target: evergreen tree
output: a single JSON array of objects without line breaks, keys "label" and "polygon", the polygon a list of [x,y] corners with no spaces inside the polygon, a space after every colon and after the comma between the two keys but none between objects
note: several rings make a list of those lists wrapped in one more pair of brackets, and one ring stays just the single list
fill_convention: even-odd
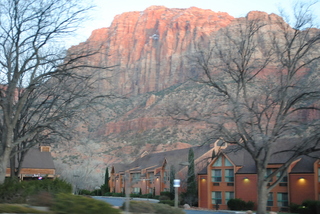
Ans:
[{"label": "evergreen tree", "polygon": [[101,191],[102,195],[105,195],[105,193],[110,192],[109,179],[109,175],[108,166],[106,169],[105,176],[105,180],[103,185],[101,185]]},{"label": "evergreen tree", "polygon": [[175,173],[175,169],[173,165],[171,165],[170,170],[170,187],[171,199],[174,199],[175,193],[175,187],[172,185],[174,185]]},{"label": "evergreen tree", "polygon": [[187,201],[189,205],[193,205],[197,203],[197,187],[195,173],[194,157],[194,153],[192,148],[190,148],[189,151],[188,157],[188,161],[189,165],[188,170],[187,184],[186,199],[185,197],[186,203]]}]

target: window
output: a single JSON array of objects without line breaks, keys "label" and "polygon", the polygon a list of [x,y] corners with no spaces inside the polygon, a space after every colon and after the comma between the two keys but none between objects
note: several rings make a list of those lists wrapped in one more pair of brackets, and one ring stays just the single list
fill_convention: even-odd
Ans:
[{"label": "window", "polygon": [[278,207],[287,207],[288,205],[288,193],[277,193],[277,197]]},{"label": "window", "polygon": [[139,194],[140,192],[140,188],[138,187],[134,187],[133,189],[133,193]]},{"label": "window", "polygon": [[225,192],[225,204],[227,204],[230,199],[234,199],[234,192]]},{"label": "window", "polygon": [[[266,178],[270,175],[272,174],[273,170],[274,169],[269,168],[268,167],[266,171],[265,178]],[[272,178],[271,178],[269,182],[272,182]]]},{"label": "window", "polygon": [[225,169],[225,182],[234,182],[234,170],[232,169]]},{"label": "window", "polygon": [[222,157],[220,157],[222,156],[218,157],[218,159],[214,162],[213,166],[222,166]]},{"label": "window", "polygon": [[148,175],[149,183],[152,184],[154,180],[154,173],[148,173]]},{"label": "window", "polygon": [[230,161],[226,158],[225,159],[225,166],[233,166]]},{"label": "window", "polygon": [[273,206],[273,194],[271,191],[268,195],[267,206]]},{"label": "window", "polygon": [[[280,180],[280,182],[285,183],[287,183],[288,179],[287,174]],[[281,175],[281,172],[278,172],[277,175],[277,179],[279,179]]]},{"label": "window", "polygon": [[216,191],[212,192],[212,204],[221,204],[222,200],[221,196],[221,192],[219,191]]},{"label": "window", "polygon": [[221,182],[221,169],[213,169],[212,172],[212,182]]}]

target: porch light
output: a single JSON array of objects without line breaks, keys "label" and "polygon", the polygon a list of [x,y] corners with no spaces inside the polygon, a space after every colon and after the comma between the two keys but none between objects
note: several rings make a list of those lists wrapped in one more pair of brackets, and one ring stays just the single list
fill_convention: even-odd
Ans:
[{"label": "porch light", "polygon": [[243,180],[245,181],[249,181],[249,178],[248,177],[244,177]]}]

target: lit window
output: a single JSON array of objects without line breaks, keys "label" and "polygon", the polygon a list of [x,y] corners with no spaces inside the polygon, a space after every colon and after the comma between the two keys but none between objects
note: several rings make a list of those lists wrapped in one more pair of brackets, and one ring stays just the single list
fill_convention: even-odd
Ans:
[{"label": "lit window", "polygon": [[222,166],[222,157],[221,156],[214,162],[213,166]]},{"label": "lit window", "polygon": [[267,206],[273,206],[273,194],[271,191],[268,195]]},{"label": "lit window", "polygon": [[234,199],[234,192],[225,192],[225,203],[227,204],[230,199]]},{"label": "lit window", "polygon": [[222,202],[222,200],[221,195],[222,195],[220,191],[215,191],[213,192],[212,193],[212,204],[221,204]]},{"label": "lit window", "polygon": [[221,169],[213,169],[212,172],[212,182],[221,182]]},{"label": "lit window", "polygon": [[288,193],[277,193],[277,197],[278,207],[287,207],[288,205]]},{"label": "lit window", "polygon": [[232,169],[225,169],[225,182],[234,182],[234,170]]}]

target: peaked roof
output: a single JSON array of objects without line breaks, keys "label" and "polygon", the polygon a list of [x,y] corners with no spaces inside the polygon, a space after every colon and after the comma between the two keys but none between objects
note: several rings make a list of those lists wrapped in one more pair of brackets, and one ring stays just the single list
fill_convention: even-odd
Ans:
[{"label": "peaked roof", "polygon": [[[161,167],[167,162],[169,165],[173,165],[177,171],[183,167],[178,164],[188,161],[188,157],[189,149],[192,148],[194,153],[194,156],[195,160],[200,157],[211,149],[209,145],[204,145],[202,146],[197,146],[188,148],[169,151],[157,153],[154,153],[148,154],[142,157],[137,159],[131,163],[126,165],[122,164],[117,165],[117,167],[115,163],[114,166],[115,168],[119,167],[124,167],[123,171],[124,170],[131,170],[152,169],[156,168]],[[121,171],[119,169],[115,169],[116,173],[117,172]]]},{"label": "peaked roof", "polygon": [[[221,152],[228,157],[236,166],[242,166],[236,173],[243,174],[251,174],[256,173],[256,167],[254,161],[249,153],[244,149],[240,149],[239,145],[231,145],[226,148]],[[292,152],[285,151],[288,149],[293,147],[296,143],[299,143],[299,139],[283,139],[278,141],[274,144],[272,149],[273,153],[268,164],[282,164],[289,160],[292,154]],[[290,173],[302,173],[313,172],[313,164],[320,156],[320,152],[318,152],[313,155],[315,157],[301,156],[296,159],[301,159],[293,168]]]},{"label": "peaked roof", "polygon": [[[26,168],[45,169],[55,169],[53,159],[50,152],[41,152],[39,148],[35,147],[37,148],[31,148],[26,154],[22,164],[22,168]],[[8,167],[10,167],[9,164],[11,163],[8,163]]]}]

